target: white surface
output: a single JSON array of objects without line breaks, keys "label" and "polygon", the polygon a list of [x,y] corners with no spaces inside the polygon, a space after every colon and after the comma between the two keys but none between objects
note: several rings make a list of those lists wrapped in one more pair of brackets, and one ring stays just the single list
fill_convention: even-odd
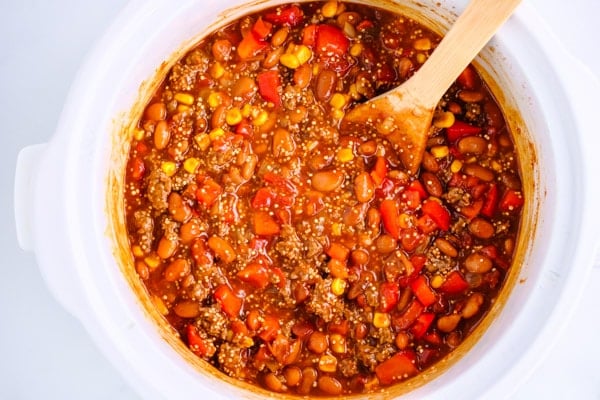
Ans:
[{"label": "white surface", "polygon": [[[14,226],[12,190],[16,154],[23,146],[46,141],[52,135],[71,81],[85,54],[124,4],[125,0],[107,0],[95,2],[79,2],[75,0],[55,0],[51,2],[26,0],[0,4],[3,22],[0,26],[0,86],[3,96],[0,119],[4,131],[0,138],[7,154],[2,159],[1,177],[4,195],[0,199],[0,222],[5,232],[1,235],[0,290],[0,399],[133,399],[137,397],[93,345],[81,325],[61,308],[47,291],[39,273],[33,256],[18,249]],[[584,399],[600,399],[600,371],[596,366],[600,353],[597,337],[600,327],[597,311],[600,307],[600,268],[595,268],[579,308],[556,349],[517,396],[518,399],[542,398],[551,399],[575,398]],[[600,2],[577,0],[566,5],[562,0],[531,0],[556,31],[564,35],[564,43],[600,76],[600,55],[594,42],[600,35],[596,20],[600,14]]]}]

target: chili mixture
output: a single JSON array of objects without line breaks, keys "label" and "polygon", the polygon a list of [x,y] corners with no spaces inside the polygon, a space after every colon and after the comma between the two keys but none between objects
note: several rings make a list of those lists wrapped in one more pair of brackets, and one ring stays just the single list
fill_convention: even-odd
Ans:
[{"label": "chili mixture", "polygon": [[466,68],[437,106],[424,160],[416,177],[404,172],[395,148],[378,132],[343,129],[340,123],[348,109],[407,80],[427,59],[441,38],[409,18],[363,5],[330,1],[284,5],[249,15],[206,37],[173,66],[145,109],[134,132],[126,174],[126,205],[127,226],[135,267],[156,306],[192,352],[229,376],[276,391],[302,395],[334,395],[371,392],[416,376],[457,347],[470,334],[497,297],[510,268],[524,200],[514,146],[497,103],[472,65]]}]

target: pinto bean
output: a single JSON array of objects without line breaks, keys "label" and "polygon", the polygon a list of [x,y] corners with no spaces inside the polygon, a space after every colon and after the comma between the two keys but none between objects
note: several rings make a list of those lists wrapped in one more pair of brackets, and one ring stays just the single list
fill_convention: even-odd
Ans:
[{"label": "pinto bean", "polygon": [[337,75],[334,71],[327,69],[323,69],[317,76],[316,84],[315,89],[315,94],[318,100],[323,101],[328,100],[331,96],[337,83]]},{"label": "pinto bean", "polygon": [[489,239],[494,235],[495,231],[494,226],[488,221],[482,218],[477,217],[470,222],[468,227],[470,232],[475,236],[482,239]]},{"label": "pinto bean", "polygon": [[464,261],[465,268],[469,271],[473,273],[477,273],[481,274],[489,271],[493,266],[492,260],[484,254],[479,252],[475,252],[466,257],[465,262]]},{"label": "pinto bean", "polygon": [[290,30],[289,27],[285,26],[276,31],[273,35],[271,39],[271,43],[273,47],[279,47],[284,43],[288,36]]},{"label": "pinto bean", "polygon": [[317,354],[321,354],[327,350],[328,346],[328,341],[327,336],[323,333],[319,331],[314,331],[310,336],[308,340],[307,346],[310,351]]},{"label": "pinto bean", "polygon": [[448,333],[456,329],[457,326],[461,319],[461,315],[457,314],[450,314],[452,315],[443,316],[438,319],[437,324],[438,329],[443,332]]},{"label": "pinto bean", "polygon": [[236,255],[235,251],[227,241],[221,238],[216,236],[209,237],[208,244],[209,248],[213,251],[218,258],[225,263],[229,263],[236,259]]},{"label": "pinto bean", "polygon": [[302,377],[302,372],[300,368],[295,366],[290,366],[285,369],[283,373],[286,381],[287,386],[292,387],[294,387],[300,384]]},{"label": "pinto bean", "polygon": [[164,274],[165,280],[170,282],[174,282],[179,280],[185,277],[191,272],[191,268],[189,262],[185,259],[179,258],[170,263],[166,268]]},{"label": "pinto bean", "polygon": [[354,189],[356,197],[359,202],[365,203],[370,201],[373,197],[375,193],[375,185],[369,173],[367,172],[362,172],[355,178],[354,185]]},{"label": "pinto bean", "polygon": [[180,222],[186,222],[192,215],[192,211],[189,205],[184,202],[182,196],[175,192],[171,192],[168,198],[168,209],[171,216],[175,221]]},{"label": "pinto bean", "polygon": [[388,254],[394,251],[397,245],[397,241],[393,237],[386,234],[384,234],[377,237],[375,244],[377,251],[382,254]]},{"label": "pinto bean", "polygon": [[442,184],[439,179],[436,175],[430,172],[422,172],[421,179],[423,184],[427,192],[432,196],[441,197],[443,193],[443,188]]},{"label": "pinto bean", "polygon": [[264,381],[265,385],[271,390],[275,392],[283,392],[285,389],[285,387],[281,381],[274,373],[271,372],[266,375],[265,374]]},{"label": "pinto bean", "polygon": [[150,120],[156,121],[165,120],[167,113],[166,105],[162,102],[158,102],[152,104],[147,107],[144,113],[145,117]]},{"label": "pinto bean", "polygon": [[163,236],[160,240],[158,244],[157,251],[157,255],[162,259],[166,259],[170,257],[174,254],[177,249],[178,244],[177,241],[172,240],[165,236]]},{"label": "pinto bean", "polygon": [[161,150],[167,147],[169,143],[170,137],[170,133],[167,122],[162,120],[156,124],[153,137],[154,141],[154,145],[156,149]]},{"label": "pinto bean", "polygon": [[226,39],[217,39],[213,44],[211,48],[212,55],[217,61],[224,62],[228,60],[230,56],[233,47],[230,41]]},{"label": "pinto bean", "polygon": [[302,371],[302,378],[299,386],[297,390],[299,394],[307,394],[311,391],[313,386],[317,379],[318,373],[316,369],[312,367],[305,367]]},{"label": "pinto bean", "polygon": [[293,76],[294,82],[298,88],[303,89],[307,87],[310,83],[312,78],[312,69],[308,63],[302,65],[296,69]]},{"label": "pinto bean", "polygon": [[317,384],[319,389],[325,393],[333,396],[341,394],[343,389],[342,384],[335,378],[331,376],[325,375],[320,377],[319,378]]},{"label": "pinto bean", "polygon": [[461,90],[458,94],[459,99],[465,102],[469,103],[473,103],[482,101],[484,99],[484,95],[483,93],[479,91],[467,90]]},{"label": "pinto bean", "polygon": [[426,151],[425,151],[423,155],[422,163],[421,164],[424,169],[429,172],[434,173],[438,172],[440,168],[440,166],[437,160],[430,152]]},{"label": "pinto bean", "polygon": [[457,147],[460,153],[465,154],[482,154],[487,150],[488,143],[485,139],[478,136],[470,136],[462,138],[458,143]]},{"label": "pinto bean", "polygon": [[457,257],[458,253],[457,249],[453,246],[451,242],[446,239],[440,237],[435,240],[435,244],[441,252],[450,257]]},{"label": "pinto bean", "polygon": [[329,192],[335,190],[341,186],[344,180],[344,176],[340,172],[336,171],[321,171],[314,174],[311,183],[313,188],[321,192]]},{"label": "pinto bean", "polygon": [[495,176],[494,172],[491,170],[478,164],[466,164],[463,168],[463,172],[468,175],[474,176],[486,182],[490,182],[490,181],[494,180]]},{"label": "pinto bean", "polygon": [[467,319],[472,317],[478,313],[481,306],[484,302],[484,298],[483,294],[477,292],[470,295],[465,304],[463,308],[461,313],[462,317]]}]

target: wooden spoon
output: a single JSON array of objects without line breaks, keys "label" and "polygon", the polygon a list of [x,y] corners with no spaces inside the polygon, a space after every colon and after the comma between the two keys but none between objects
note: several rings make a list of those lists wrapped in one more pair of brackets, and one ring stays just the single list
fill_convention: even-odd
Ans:
[{"label": "wooden spoon", "polygon": [[409,79],[401,85],[390,91],[369,100],[355,107],[346,114],[343,121],[343,129],[353,129],[360,125],[369,125],[385,136],[395,146],[408,173],[413,174],[418,170],[422,159],[436,106],[446,91],[494,34],[513,12],[521,0],[472,0],[423,66]]}]

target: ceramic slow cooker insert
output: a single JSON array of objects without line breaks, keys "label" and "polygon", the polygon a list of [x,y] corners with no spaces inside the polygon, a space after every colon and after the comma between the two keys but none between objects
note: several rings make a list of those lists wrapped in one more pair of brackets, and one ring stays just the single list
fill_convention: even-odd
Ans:
[{"label": "ceramic slow cooker insert", "polygon": [[[148,3],[133,2],[126,8],[97,47],[75,81],[56,134],[49,144],[26,149],[20,154],[16,198],[18,225],[21,245],[34,250],[49,286],[61,303],[81,320],[97,343],[144,398],[160,397],[179,398],[190,393],[211,393],[211,397],[261,398],[268,393],[225,377],[194,357],[183,345],[153,308],[134,271],[124,226],[122,186],[129,139],[142,108],[170,65],[203,36],[238,16],[279,3],[274,1],[247,3],[240,1],[203,2],[187,0],[175,5],[165,0]],[[458,349],[459,353],[408,383],[394,386],[380,396],[385,397],[406,394],[407,398],[466,398],[508,394],[518,386],[550,347],[552,337],[563,323],[590,266],[596,229],[590,224],[596,212],[589,204],[599,196],[587,177],[595,165],[583,141],[591,140],[591,118],[579,104],[594,82],[562,81],[564,69],[578,68],[566,55],[548,51],[551,44],[534,12],[524,5],[475,62],[498,98],[510,126],[519,152],[527,199],[514,270],[499,300],[475,334]],[[384,7],[395,7],[442,34],[467,2],[408,2],[374,1],[369,3]],[[34,199],[30,208],[24,200]]]}]

